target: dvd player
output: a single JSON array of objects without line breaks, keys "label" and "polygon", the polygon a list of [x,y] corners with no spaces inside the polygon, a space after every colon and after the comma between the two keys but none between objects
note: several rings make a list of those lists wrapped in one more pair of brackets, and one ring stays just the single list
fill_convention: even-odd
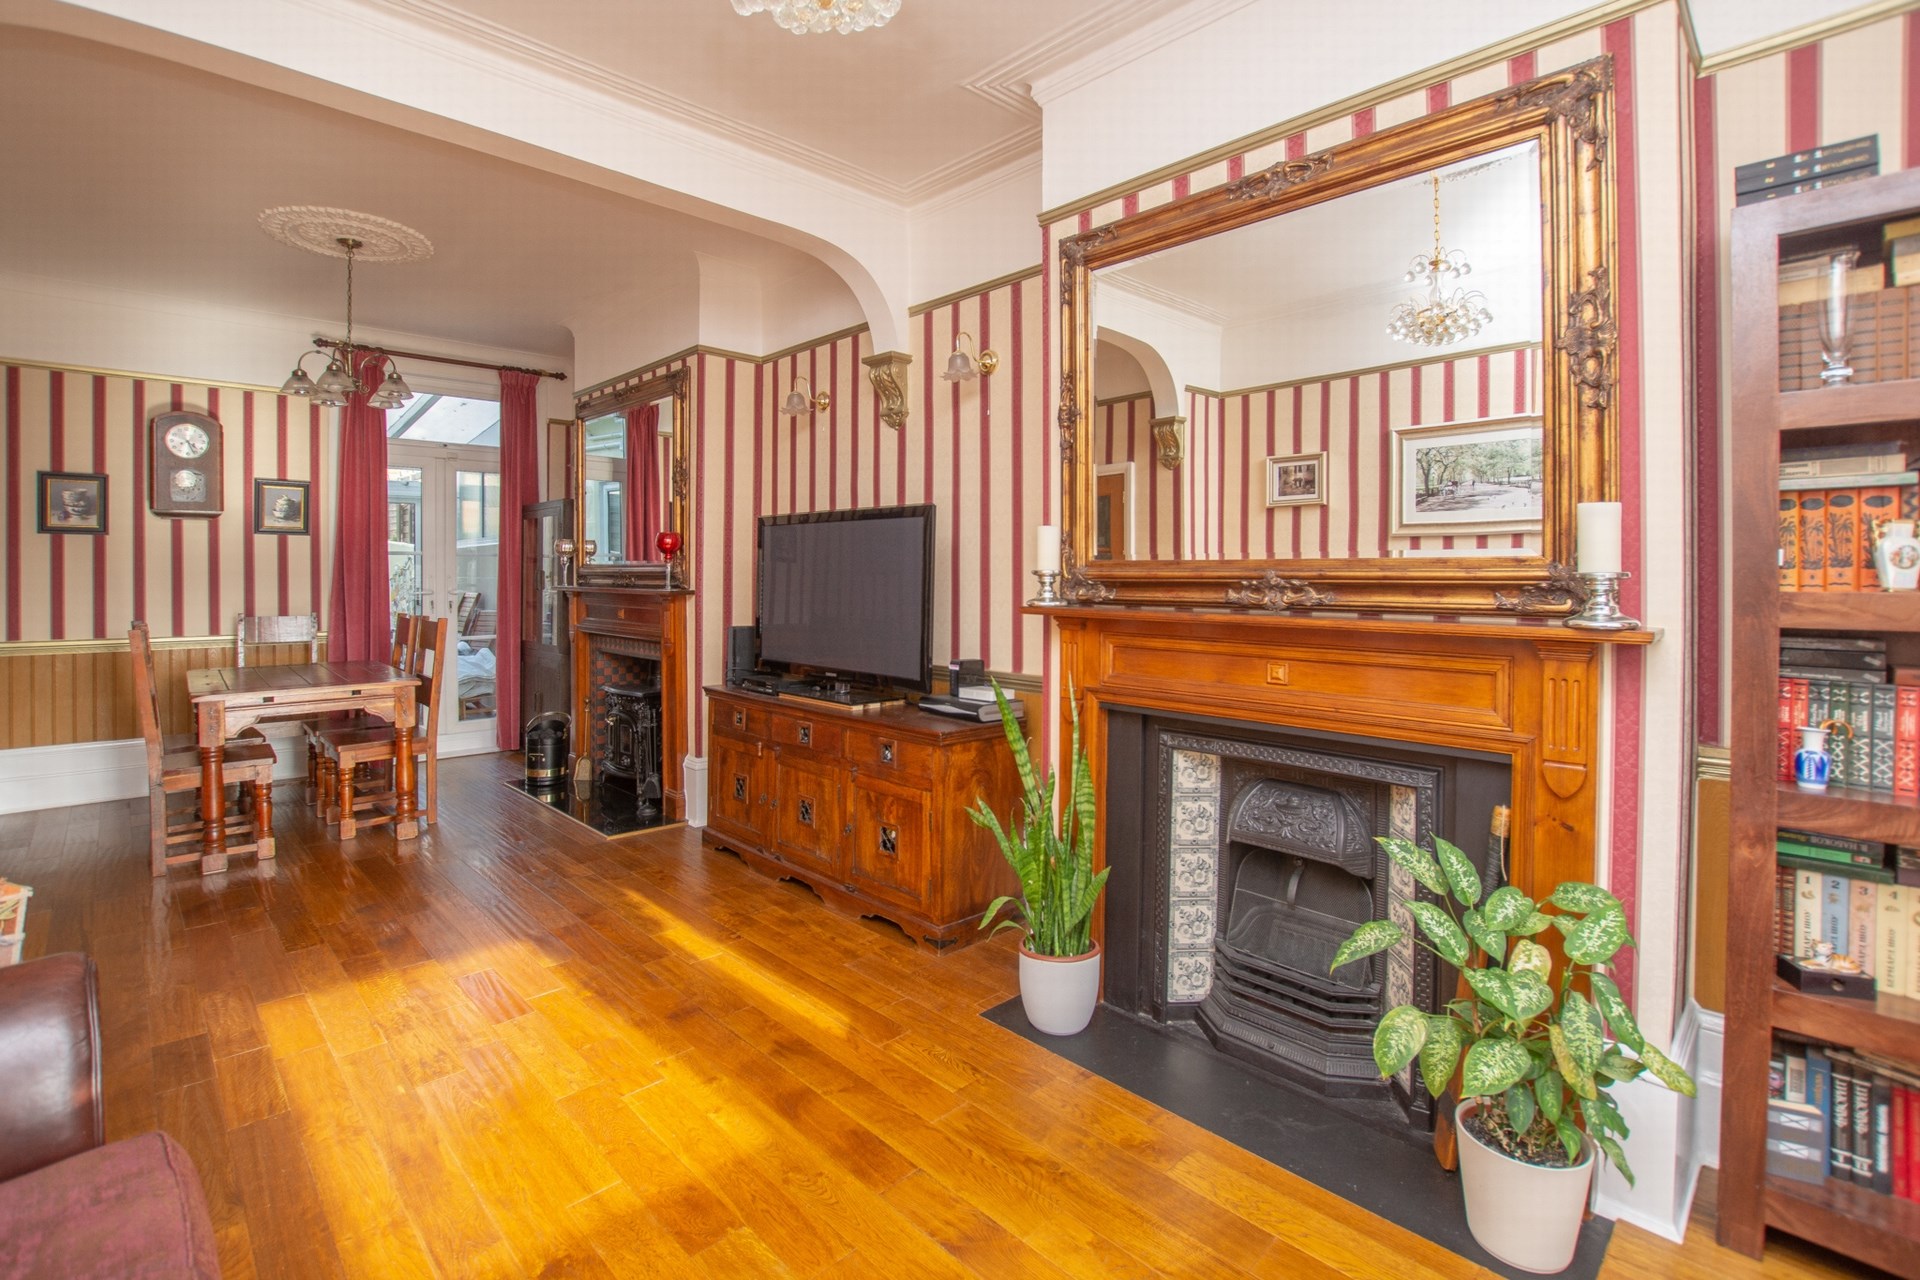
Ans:
[{"label": "dvd player", "polygon": [[[927,694],[922,696],[917,705],[923,710],[947,716],[985,722],[997,722],[1000,718],[999,708],[993,703],[984,703],[950,695]],[[1014,719],[1024,721],[1024,705],[1017,701],[1010,701]]]}]

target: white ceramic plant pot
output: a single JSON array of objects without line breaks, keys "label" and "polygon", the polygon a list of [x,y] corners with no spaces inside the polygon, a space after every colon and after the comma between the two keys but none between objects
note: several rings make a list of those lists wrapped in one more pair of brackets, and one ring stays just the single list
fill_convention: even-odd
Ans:
[{"label": "white ceramic plant pot", "polygon": [[1023,1009],[1032,1026],[1043,1033],[1059,1036],[1075,1035],[1089,1024],[1098,999],[1101,969],[1101,949],[1098,943],[1085,955],[1062,958],[1037,955],[1022,944],[1019,950],[1019,982]]},{"label": "white ceramic plant pot", "polygon": [[1475,1240],[1492,1255],[1515,1269],[1547,1275],[1563,1271],[1574,1258],[1593,1171],[1593,1145],[1583,1139],[1582,1161],[1569,1169],[1529,1165],[1481,1142],[1463,1123],[1468,1113],[1477,1107],[1478,1099],[1469,1099],[1456,1108],[1459,1160],[1468,1223]]}]

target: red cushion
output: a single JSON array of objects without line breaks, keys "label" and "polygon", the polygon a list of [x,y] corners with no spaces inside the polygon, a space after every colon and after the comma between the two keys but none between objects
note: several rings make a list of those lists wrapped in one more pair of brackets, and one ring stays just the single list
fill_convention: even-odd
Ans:
[{"label": "red cushion", "polygon": [[187,1152],[164,1133],[149,1133],[88,1151],[0,1184],[0,1273],[11,1280],[108,1278],[127,1280],[220,1276],[215,1239],[199,1180]]}]

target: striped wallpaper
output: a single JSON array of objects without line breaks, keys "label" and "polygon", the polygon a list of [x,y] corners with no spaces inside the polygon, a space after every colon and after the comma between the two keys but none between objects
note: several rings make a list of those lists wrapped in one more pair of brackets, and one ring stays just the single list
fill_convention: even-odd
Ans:
[{"label": "striped wallpaper", "polygon": [[[0,365],[0,535],[6,547],[0,577],[0,640],[11,642],[123,638],[130,620],[145,619],[157,637],[231,635],[236,613],[322,613],[334,458],[321,447],[325,430],[319,407],[263,390],[18,365]],[[225,514],[214,519],[155,517],[148,508],[148,422],[155,413],[183,409],[206,413],[223,424]],[[99,536],[36,533],[36,473],[42,470],[108,474],[107,534]],[[255,477],[311,481],[312,536],[253,534],[251,504]]]},{"label": "striped wallpaper", "polygon": [[[1628,612],[1646,617],[1643,413],[1647,388],[1643,382],[1640,259],[1643,220],[1666,238],[1665,224],[1677,216],[1670,176],[1662,171],[1644,192],[1637,168],[1643,127],[1652,137],[1685,129],[1679,116],[1642,121],[1637,100],[1637,60],[1643,48],[1679,67],[1684,57],[1676,5],[1658,5],[1354,111],[1345,116],[1183,173],[1047,224],[1042,231],[1049,275],[1058,241],[1094,227],[1329,147],[1608,53],[1614,59],[1616,124],[1613,140],[1618,186],[1616,311],[1620,333],[1618,377],[1620,497],[1624,505],[1623,566],[1631,575],[1622,586],[1621,603]],[[1642,767],[1646,711],[1646,658],[1636,649],[1613,654],[1606,694],[1609,748],[1606,846],[1598,852],[1600,873],[1637,922],[1644,790]],[[1355,507],[1342,531],[1329,518],[1327,531],[1302,529],[1302,548],[1363,544]],[[1683,472],[1689,463],[1678,432],[1662,435],[1654,464]],[[1208,514],[1203,503],[1196,525],[1181,512],[1169,512],[1181,536],[1199,537],[1202,529],[1220,530],[1220,513]],[[1685,303],[1676,286],[1660,285],[1661,322],[1682,314]],[[1211,405],[1204,414],[1190,403],[1190,433],[1199,421],[1202,447],[1216,429]],[[1366,421],[1368,396],[1350,387],[1345,422]],[[1338,422],[1330,386],[1326,411],[1283,421]],[[1632,991],[1635,959],[1625,956],[1618,977]],[[1662,513],[1663,524],[1673,524],[1673,513]]]},{"label": "striped wallpaper", "polygon": [[1732,677],[1725,556],[1725,490],[1734,473],[1729,454],[1730,280],[1728,267],[1734,171],[1740,165],[1803,148],[1871,134],[1878,136],[1882,174],[1920,165],[1920,13],[1910,12],[1698,78],[1692,85],[1696,280],[1696,508],[1699,532],[1696,596],[1698,641],[1695,705],[1701,741],[1726,742],[1725,708]]},{"label": "striped wallpaper", "polygon": [[[1214,558],[1367,557],[1493,546],[1537,550],[1538,534],[1514,534],[1407,537],[1392,535],[1392,434],[1397,428],[1503,418],[1539,413],[1540,354],[1538,348],[1466,355],[1245,391],[1214,393],[1188,388],[1186,461],[1172,473],[1153,462],[1152,405],[1147,395],[1103,402],[1096,407],[1093,436],[1096,464],[1134,463],[1138,549],[1141,558]],[[1265,458],[1323,452],[1328,453],[1328,500],[1321,505],[1265,506]]]}]

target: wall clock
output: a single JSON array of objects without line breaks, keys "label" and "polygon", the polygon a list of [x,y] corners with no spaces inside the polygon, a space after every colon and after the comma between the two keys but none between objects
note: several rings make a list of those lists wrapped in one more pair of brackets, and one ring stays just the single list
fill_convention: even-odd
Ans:
[{"label": "wall clock", "polygon": [[155,514],[171,516],[219,516],[223,511],[222,428],[213,417],[196,412],[176,411],[156,415],[151,422],[150,507]]}]

